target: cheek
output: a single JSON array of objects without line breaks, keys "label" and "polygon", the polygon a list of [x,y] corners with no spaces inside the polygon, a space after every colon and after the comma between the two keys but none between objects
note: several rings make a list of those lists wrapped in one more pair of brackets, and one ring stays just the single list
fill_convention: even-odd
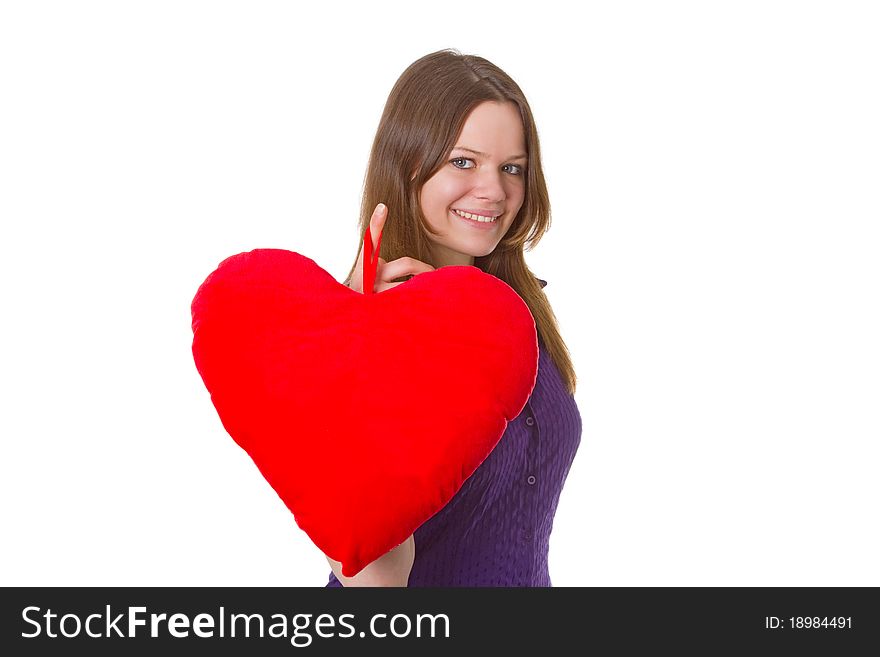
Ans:
[{"label": "cheek", "polygon": [[525,183],[526,182],[522,181],[513,186],[508,190],[508,194],[509,198],[517,203],[520,209],[524,201],[525,197]]},{"label": "cheek", "polygon": [[444,210],[463,198],[467,192],[467,188],[464,182],[456,177],[438,175],[437,179],[432,182],[436,183],[431,187],[430,202],[431,206],[438,210]]},{"label": "cheek", "polygon": [[507,218],[504,228],[503,226],[502,234],[506,234],[515,222],[517,217],[519,213],[522,209],[522,204],[520,203],[516,210],[516,212],[512,212],[510,216]]}]

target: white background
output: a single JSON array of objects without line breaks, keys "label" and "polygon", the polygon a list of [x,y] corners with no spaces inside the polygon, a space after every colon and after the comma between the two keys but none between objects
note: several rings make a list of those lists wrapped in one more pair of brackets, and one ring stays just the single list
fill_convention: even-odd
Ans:
[{"label": "white background", "polygon": [[869,2],[375,2],[354,4],[275,2],[5,2],[0,10],[0,186],[2,313],[0,349],[0,523],[0,582],[5,585],[325,585],[329,566],[245,454],[225,432],[191,358],[190,304],[198,286],[224,257],[255,248],[285,248],[306,254],[341,281],[358,251],[357,212],[369,148],[391,85],[413,60],[446,46],[487,57],[519,82],[536,114],[553,211],[552,229],[526,259],[546,287],[577,368],[583,439],[561,499],[551,540],[550,569],[554,585],[880,585],[878,522],[880,199],[880,20]]}]

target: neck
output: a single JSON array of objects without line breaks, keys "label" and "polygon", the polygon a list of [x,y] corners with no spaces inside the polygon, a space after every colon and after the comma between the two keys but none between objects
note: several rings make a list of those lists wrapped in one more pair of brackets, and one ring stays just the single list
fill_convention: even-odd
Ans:
[{"label": "neck", "polygon": [[434,267],[438,269],[445,266],[474,266],[474,257],[454,251],[442,245],[432,245],[431,253]]}]

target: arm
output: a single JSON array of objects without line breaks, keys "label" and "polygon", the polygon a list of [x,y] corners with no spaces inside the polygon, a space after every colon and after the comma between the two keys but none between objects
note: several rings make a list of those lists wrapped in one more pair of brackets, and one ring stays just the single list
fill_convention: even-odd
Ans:
[{"label": "arm", "polygon": [[413,564],[415,553],[414,536],[410,535],[403,543],[368,565],[353,577],[344,577],[341,572],[341,563],[326,557],[336,577],[344,587],[406,587]]}]

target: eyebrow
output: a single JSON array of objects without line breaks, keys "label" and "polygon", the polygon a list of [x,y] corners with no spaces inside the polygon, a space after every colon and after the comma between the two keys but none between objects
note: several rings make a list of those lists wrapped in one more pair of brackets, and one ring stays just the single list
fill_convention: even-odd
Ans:
[{"label": "eyebrow", "polygon": [[[467,147],[461,146],[455,146],[452,150],[460,150],[469,152],[480,156],[487,157],[487,154],[481,152]],[[527,154],[520,154],[507,159],[514,160],[528,159]]]}]

